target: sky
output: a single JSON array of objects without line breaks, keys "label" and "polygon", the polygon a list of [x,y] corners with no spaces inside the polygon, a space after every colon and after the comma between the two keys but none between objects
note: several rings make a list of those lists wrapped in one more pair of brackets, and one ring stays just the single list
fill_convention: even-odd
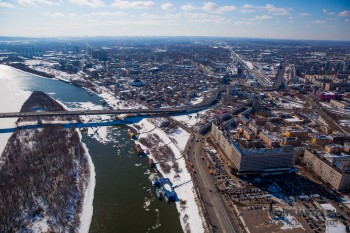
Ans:
[{"label": "sky", "polygon": [[350,40],[350,0],[219,0],[203,1],[193,0],[189,1],[183,0],[0,0],[0,36],[48,37],[87,36],[215,36],[261,38],[298,39],[337,40]]}]

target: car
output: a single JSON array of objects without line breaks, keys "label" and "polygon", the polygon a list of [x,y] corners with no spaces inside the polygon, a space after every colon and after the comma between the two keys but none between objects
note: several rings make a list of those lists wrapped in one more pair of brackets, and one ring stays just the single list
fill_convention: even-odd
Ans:
[{"label": "car", "polygon": [[196,138],[196,142],[199,142],[198,138],[197,140]]}]

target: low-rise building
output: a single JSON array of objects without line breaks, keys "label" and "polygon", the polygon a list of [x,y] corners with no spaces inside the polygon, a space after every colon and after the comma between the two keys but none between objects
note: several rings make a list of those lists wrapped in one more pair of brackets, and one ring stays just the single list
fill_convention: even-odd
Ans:
[{"label": "low-rise building", "polygon": [[349,107],[349,104],[343,101],[338,101],[333,99],[331,100],[330,101],[331,106],[339,108],[344,109]]},{"label": "low-rise building", "polygon": [[306,139],[304,138],[308,137],[308,132],[307,130],[299,129],[287,129],[285,132],[285,136],[288,138],[293,137],[297,137],[301,139]]},{"label": "low-rise building", "polygon": [[280,139],[273,137],[272,135],[265,131],[261,131],[259,134],[259,138],[263,140],[269,147],[278,147],[280,143]]},{"label": "low-rise building", "polygon": [[319,136],[315,136],[311,137],[311,142],[314,144],[321,145],[323,146],[329,144],[330,140],[327,136],[323,135],[317,135]]}]

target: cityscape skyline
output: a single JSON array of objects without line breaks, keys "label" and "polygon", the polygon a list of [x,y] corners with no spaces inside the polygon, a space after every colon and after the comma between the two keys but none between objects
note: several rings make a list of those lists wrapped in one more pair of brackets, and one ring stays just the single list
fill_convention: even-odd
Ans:
[{"label": "cityscape skyline", "polygon": [[0,0],[0,19],[1,23],[0,36],[9,36],[40,37],[75,36],[211,36],[290,39],[350,40],[350,4],[347,0],[333,1],[304,1],[282,2],[273,0],[269,1],[233,1],[221,0],[207,2],[197,1],[156,1],[96,0],[12,0],[6,1]]}]

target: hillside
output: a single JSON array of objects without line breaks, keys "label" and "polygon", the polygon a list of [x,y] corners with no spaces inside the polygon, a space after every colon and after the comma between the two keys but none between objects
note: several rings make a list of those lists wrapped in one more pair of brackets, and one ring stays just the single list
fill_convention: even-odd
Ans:
[{"label": "hillside", "polygon": [[[61,126],[49,125],[42,129],[24,130],[17,130],[10,138],[0,159],[0,232],[51,232],[76,231],[80,224],[80,214],[82,210],[83,196],[89,181],[90,171],[87,154],[81,144],[78,132],[74,128],[65,129]],[[63,107],[42,92],[34,92],[24,104],[21,111],[30,111],[41,109],[52,111],[63,110]]]}]

